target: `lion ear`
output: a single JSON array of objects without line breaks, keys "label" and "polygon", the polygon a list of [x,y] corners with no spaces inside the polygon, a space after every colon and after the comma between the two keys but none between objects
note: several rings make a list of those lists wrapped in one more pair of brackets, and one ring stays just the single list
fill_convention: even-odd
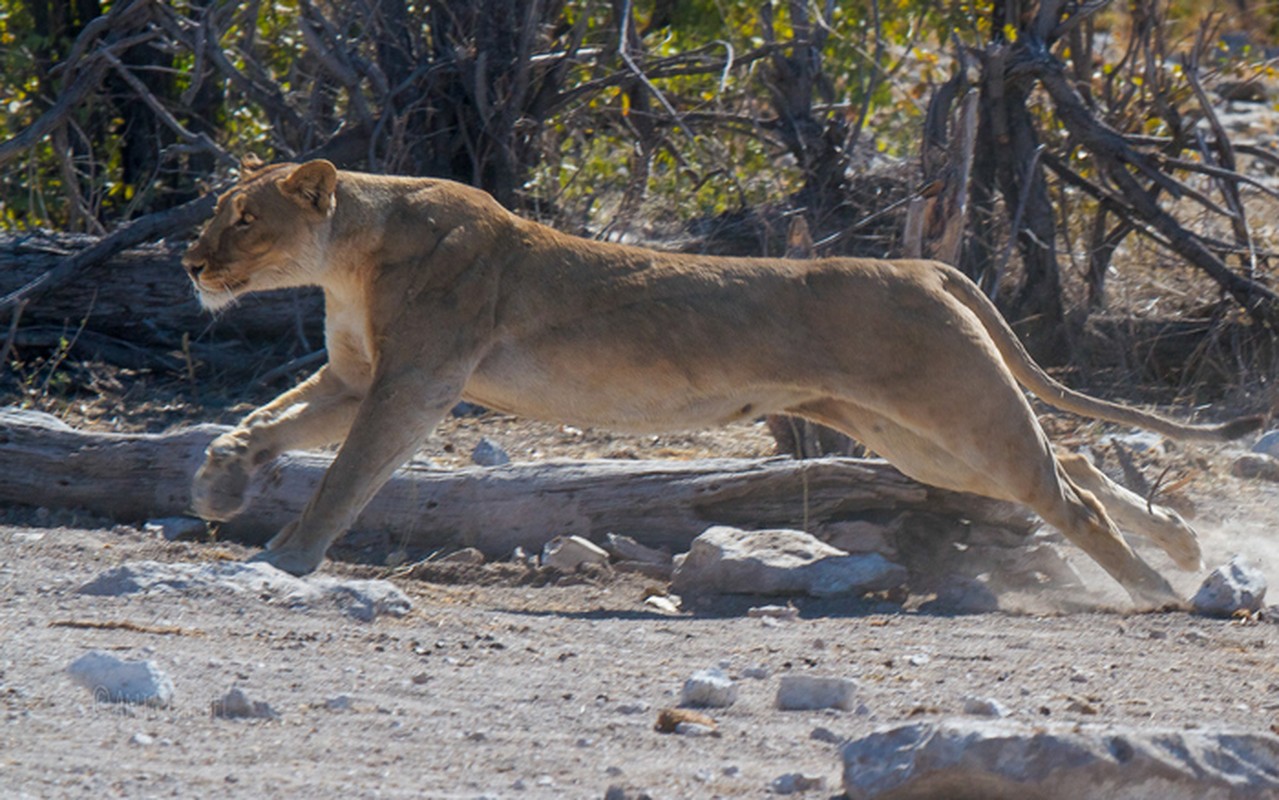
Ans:
[{"label": "lion ear", "polygon": [[326,160],[314,160],[296,167],[280,184],[281,191],[288,197],[305,208],[312,209],[326,216],[332,213],[335,205],[335,191],[337,179],[337,171],[333,164]]},{"label": "lion ear", "polygon": [[251,153],[243,157],[240,162],[240,172],[242,180],[246,180],[251,178],[265,167],[266,163],[255,154]]}]

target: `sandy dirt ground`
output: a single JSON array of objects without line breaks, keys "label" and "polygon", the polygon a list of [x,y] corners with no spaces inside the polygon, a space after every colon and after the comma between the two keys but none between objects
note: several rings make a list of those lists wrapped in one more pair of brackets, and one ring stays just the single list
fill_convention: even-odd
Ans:
[{"label": "sandy dirt ground", "polygon": [[[1256,620],[1214,620],[1178,613],[1131,614],[1113,585],[1080,556],[1072,558],[1091,588],[1071,594],[1069,614],[1050,595],[1003,598],[1004,611],[976,614],[928,613],[878,599],[797,599],[798,620],[779,622],[747,616],[748,609],[777,599],[753,597],[685,597],[684,612],[666,615],[643,601],[663,586],[631,574],[532,582],[503,567],[426,573],[434,580],[395,578],[415,606],[407,616],[360,623],[332,608],[294,609],[252,595],[210,597],[187,593],[125,597],[86,596],[76,589],[109,568],[131,561],[203,562],[243,558],[253,551],[231,544],[166,542],[154,534],[69,513],[0,509],[0,793],[7,797],[252,797],[601,798],[612,785],[634,798],[759,797],[783,774],[799,772],[826,780],[810,797],[840,796],[838,742],[889,724],[961,714],[968,696],[998,700],[1020,721],[1112,722],[1146,726],[1266,731],[1279,724],[1279,629],[1267,614]],[[1279,577],[1279,485],[1241,481],[1228,475],[1234,447],[1159,455],[1195,478],[1177,492],[1180,506],[1194,509],[1211,565],[1242,551],[1273,579]],[[441,462],[463,457],[480,433],[498,439],[518,459],[565,454],[612,456],[763,454],[769,444],[757,426],[705,437],[629,440],[558,428],[530,431],[506,422],[459,419],[431,445]],[[175,682],[175,699],[164,709],[103,703],[69,679],[67,665],[95,648],[123,658],[152,660]],[[677,705],[682,684],[696,670],[720,665],[739,682],[738,702],[712,711],[719,735],[693,738],[653,730],[660,709]],[[796,673],[854,678],[860,687],[852,710],[781,711],[774,708],[779,677]],[[211,716],[212,705],[234,686],[275,709],[278,720],[230,720]],[[323,568],[329,574],[367,578],[388,575],[386,568],[335,561]],[[1192,593],[1202,575],[1179,574],[1177,588]]]}]

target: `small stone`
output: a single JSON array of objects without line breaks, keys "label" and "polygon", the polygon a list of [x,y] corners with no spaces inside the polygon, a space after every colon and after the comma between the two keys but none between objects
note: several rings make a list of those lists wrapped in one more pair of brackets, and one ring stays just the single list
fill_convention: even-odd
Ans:
[{"label": "small stone", "polygon": [[227,692],[223,697],[212,703],[211,712],[214,717],[226,719],[279,719],[281,715],[265,702],[253,700],[241,689],[237,687]]},{"label": "small stone", "polygon": [[604,565],[608,563],[609,557],[606,551],[583,537],[572,535],[555,537],[544,545],[542,555],[542,565],[564,572],[573,572],[583,565],[588,563]]},{"label": "small stone", "polygon": [[931,659],[927,654],[921,653],[911,654],[907,659],[908,663],[914,666],[924,666],[930,663]]},{"label": "small stone", "polygon": [[817,727],[810,733],[809,738],[816,741],[831,744],[839,744],[843,742],[844,738],[825,727]]},{"label": "small stone", "polygon": [[354,708],[354,702],[351,696],[347,694],[343,694],[329,698],[324,701],[324,705],[327,710],[336,712],[349,711]]},{"label": "small stone", "polygon": [[1241,556],[1236,554],[1229,563],[1213,570],[1205,579],[1191,601],[1195,612],[1204,616],[1229,617],[1240,611],[1251,613],[1263,608],[1267,585],[1264,575]]},{"label": "small stone", "polygon": [[1279,429],[1268,431],[1260,437],[1256,444],[1251,448],[1252,452],[1257,453],[1279,459]]},{"label": "small stone", "polygon": [[151,736],[142,732],[138,732],[133,735],[130,740],[130,743],[139,746],[149,746],[155,743],[155,739]]},{"label": "small stone", "polygon": [[995,699],[972,696],[966,696],[963,700],[963,713],[973,715],[987,717],[1002,718],[1010,716],[1012,712],[1004,705]]},{"label": "small stone", "polygon": [[169,541],[191,541],[203,539],[207,535],[208,529],[206,522],[200,519],[189,517],[167,517],[147,521],[142,528],[145,532],[160,536]]},{"label": "small stone", "polygon": [[466,547],[443,556],[436,560],[436,563],[463,564],[464,565],[481,565],[485,563],[485,557],[482,551],[473,547]]},{"label": "small stone", "polygon": [[1232,465],[1231,472],[1237,477],[1247,479],[1258,479],[1272,481],[1279,481],[1279,458],[1269,455],[1257,453],[1250,453],[1239,457]]},{"label": "small stone", "polygon": [[479,466],[491,467],[509,464],[511,459],[506,451],[498,443],[487,437],[483,437],[477,444],[471,454],[472,461]]},{"label": "small stone", "polygon": [[824,791],[826,784],[825,777],[815,776],[808,776],[801,773],[787,773],[771,781],[770,788],[773,793],[780,794],[791,794],[799,792],[816,791]]},{"label": "small stone", "polygon": [[741,671],[741,677],[749,679],[764,680],[770,677],[772,673],[772,669],[765,665],[760,665],[752,667],[747,667]]},{"label": "small stone", "polygon": [[75,682],[93,692],[95,702],[130,703],[157,706],[166,706],[172,701],[174,690],[173,681],[152,661],[126,661],[100,651],[91,651],[78,659],[66,669]]},{"label": "small stone", "polygon": [[720,668],[696,671],[685,683],[682,690],[680,704],[684,706],[701,707],[729,707],[737,700],[737,687],[733,682]]},{"label": "small stone", "polygon": [[853,679],[804,675],[786,675],[781,678],[776,699],[776,706],[782,710],[814,710],[826,708],[852,710],[857,684]]}]

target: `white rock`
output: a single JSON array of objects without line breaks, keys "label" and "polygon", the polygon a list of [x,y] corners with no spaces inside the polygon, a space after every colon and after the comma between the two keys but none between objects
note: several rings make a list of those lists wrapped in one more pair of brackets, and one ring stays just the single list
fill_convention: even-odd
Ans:
[{"label": "white rock", "polygon": [[145,532],[160,536],[169,541],[197,540],[202,538],[207,534],[208,528],[204,520],[188,517],[166,517],[147,521],[142,528]]},{"label": "white rock", "polygon": [[749,608],[746,615],[751,618],[768,618],[786,621],[793,621],[799,618],[799,613],[798,609],[790,605],[767,605]]},{"label": "white rock", "polygon": [[1213,570],[1205,579],[1192,600],[1192,605],[1196,613],[1208,616],[1229,617],[1237,611],[1255,612],[1263,607],[1267,586],[1266,579],[1259,569],[1251,565],[1240,555],[1235,555],[1229,563]]},{"label": "white rock", "polygon": [[719,667],[695,672],[684,684],[681,694],[680,705],[695,707],[729,707],[737,700],[737,686]]},{"label": "white rock", "polygon": [[93,692],[95,701],[118,703],[128,703],[165,706],[171,703],[174,693],[174,685],[170,677],[166,674],[152,661],[126,661],[110,654],[94,650],[80,657],[68,667],[67,671],[75,682]]},{"label": "white rock", "polygon": [[131,737],[130,742],[132,744],[145,747],[154,744],[155,738],[143,732],[137,732]]},{"label": "white rock", "polygon": [[853,708],[857,684],[854,680],[846,678],[818,676],[799,674],[781,676],[776,699],[776,706],[782,710],[812,710],[830,708],[849,710]]},{"label": "white rock", "polygon": [[211,710],[213,716],[226,719],[277,719],[281,716],[266,702],[251,699],[242,689],[236,687],[227,692],[224,696],[213,702]]},{"label": "white rock", "polygon": [[477,465],[489,467],[509,464],[511,459],[506,451],[499,444],[485,436],[478,442],[471,455],[472,461]]},{"label": "white rock", "polygon": [[786,795],[799,792],[818,791],[824,791],[826,784],[825,778],[818,776],[809,776],[802,773],[787,773],[771,781],[770,788],[773,793]]},{"label": "white rock", "polygon": [[574,535],[554,537],[544,545],[542,555],[542,564],[565,572],[573,572],[585,563],[600,564],[607,564],[609,559],[608,552],[583,537]]},{"label": "white rock", "polygon": [[726,526],[713,526],[691,542],[689,552],[676,557],[672,585],[673,591],[691,591],[780,595],[801,594],[824,596],[861,593],[892,588],[902,584],[907,576],[906,570],[876,554],[850,555],[803,532],[788,530],[746,531]]},{"label": "white rock", "polygon": [[845,745],[842,751],[844,788],[849,800],[973,797],[1048,800],[1080,800],[1086,798],[1122,798],[1126,800],[1238,800],[1279,797],[1279,736],[1248,732],[1135,728],[1119,726],[1060,724],[1019,725],[1008,720],[953,719],[884,728]]},{"label": "white rock", "polygon": [[659,550],[646,546],[631,537],[612,533],[607,533],[605,539],[604,548],[616,558],[620,560],[636,561],[650,564],[669,565],[672,560],[672,554],[666,549]]},{"label": "white rock", "polygon": [[1273,458],[1279,458],[1279,429],[1271,430],[1262,435],[1256,444],[1251,448],[1252,452],[1267,455]]},{"label": "white rock", "polygon": [[978,716],[1002,718],[1010,716],[1011,712],[1005,705],[994,699],[966,695],[963,699],[963,713]]},{"label": "white rock", "polygon": [[128,596],[142,594],[178,594],[196,597],[233,596],[269,601],[300,608],[331,604],[359,620],[368,621],[380,615],[402,616],[411,609],[411,600],[389,581],[375,580],[342,579],[324,575],[314,575],[298,578],[262,562],[165,563],[150,561],[137,561],[124,564],[101,573],[78,590],[81,594],[101,596]]}]

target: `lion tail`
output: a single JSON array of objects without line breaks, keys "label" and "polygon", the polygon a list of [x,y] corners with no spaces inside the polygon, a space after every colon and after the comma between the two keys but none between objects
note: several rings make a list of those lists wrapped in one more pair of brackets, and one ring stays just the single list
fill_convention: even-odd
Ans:
[{"label": "lion tail", "polygon": [[1180,422],[1152,413],[1092,397],[1068,388],[1046,373],[1032,358],[1001,314],[973,282],[949,266],[943,272],[943,284],[947,292],[978,317],[1010,370],[1019,383],[1050,405],[1079,415],[1146,429],[1178,440],[1229,441],[1259,429],[1266,422],[1263,416],[1240,417],[1217,425],[1195,425]]}]

